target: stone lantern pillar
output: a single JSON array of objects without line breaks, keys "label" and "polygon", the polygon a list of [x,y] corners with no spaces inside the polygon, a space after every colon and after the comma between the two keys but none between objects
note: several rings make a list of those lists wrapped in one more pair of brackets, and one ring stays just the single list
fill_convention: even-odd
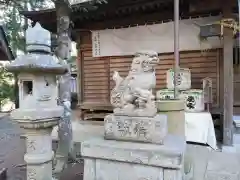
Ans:
[{"label": "stone lantern pillar", "polygon": [[44,29],[37,23],[33,28],[29,27],[26,32],[26,44],[27,54],[18,57],[7,67],[8,71],[13,72],[18,74],[19,82],[19,97],[20,105],[19,109],[14,110],[11,114],[12,119],[17,121],[21,127],[25,130],[26,140],[26,147],[27,151],[24,158],[27,164],[27,180],[48,180],[52,179],[52,161],[54,154],[52,150],[52,145],[51,132],[53,127],[57,125],[59,120],[63,113],[63,107],[57,105],[58,93],[58,89],[56,76],[66,73],[66,67],[61,65],[56,58],[51,53],[50,44],[51,46],[50,36],[50,32]]}]

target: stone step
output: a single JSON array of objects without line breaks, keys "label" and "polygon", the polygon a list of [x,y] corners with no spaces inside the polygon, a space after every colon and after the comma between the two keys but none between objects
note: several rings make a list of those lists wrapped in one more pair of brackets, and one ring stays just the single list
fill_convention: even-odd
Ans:
[{"label": "stone step", "polygon": [[239,169],[240,163],[239,159],[239,155],[235,153],[230,153],[216,152],[212,152],[209,157],[206,170],[205,176],[205,180],[224,179],[239,180],[240,171]]}]

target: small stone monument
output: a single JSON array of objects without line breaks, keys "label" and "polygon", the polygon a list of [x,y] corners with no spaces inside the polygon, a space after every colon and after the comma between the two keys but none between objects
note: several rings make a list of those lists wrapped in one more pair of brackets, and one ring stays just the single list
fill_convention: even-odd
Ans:
[{"label": "small stone monument", "polygon": [[116,85],[111,94],[111,102],[114,108],[114,113],[105,117],[104,126],[104,137],[99,137],[83,142],[81,146],[81,153],[84,159],[84,180],[95,180],[99,179],[104,180],[114,179],[125,180],[134,180],[147,179],[156,180],[160,179],[165,180],[171,179],[176,180],[182,180],[183,174],[183,157],[185,149],[185,138],[175,136],[167,135],[167,115],[163,115],[157,114],[157,109],[152,91],[156,84],[155,68],[159,61],[158,54],[155,52],[148,51],[136,53],[131,65],[131,68],[127,77],[123,79],[116,71],[113,76]]},{"label": "small stone monument", "polygon": [[54,154],[52,150],[52,145],[51,132],[53,127],[57,125],[60,117],[63,113],[63,107],[57,105],[58,93],[58,89],[56,76],[66,72],[66,67],[62,66],[58,61],[57,58],[51,55],[50,40],[50,32],[44,29],[37,23],[33,28],[29,27],[26,32],[26,44],[27,54],[17,57],[11,64],[7,66],[8,71],[18,74],[19,84],[19,94],[20,108],[13,111],[11,114],[12,119],[16,120],[25,131],[26,137],[26,146],[27,151],[24,158],[27,164],[27,180],[39,180],[52,179],[52,161]]}]

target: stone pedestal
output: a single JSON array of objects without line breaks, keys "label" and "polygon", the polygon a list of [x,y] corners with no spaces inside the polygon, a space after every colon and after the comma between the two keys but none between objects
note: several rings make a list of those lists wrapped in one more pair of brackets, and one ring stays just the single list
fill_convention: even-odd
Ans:
[{"label": "stone pedestal", "polygon": [[[157,52],[139,52],[134,56],[128,76],[123,79],[116,70],[113,75],[113,79],[116,84],[111,93],[111,103],[114,108],[113,114],[105,117],[104,123],[104,137],[97,137],[91,140],[83,142],[81,148],[81,153],[84,159],[84,180],[113,180],[115,179],[122,180],[182,180],[184,176],[183,163],[185,148],[186,144],[184,135],[179,137],[175,136],[167,136],[167,114],[158,114],[154,95],[152,93],[156,85],[155,67],[159,61]],[[179,117],[175,117],[177,121]]]},{"label": "stone pedestal", "polygon": [[184,101],[180,100],[163,100],[155,102],[157,103],[157,105],[159,115],[167,115],[168,123],[168,133],[171,134],[183,136],[185,136],[185,118],[184,105]]},{"label": "stone pedestal", "polygon": [[104,121],[105,135],[105,139],[114,140],[133,141],[158,144],[163,144],[164,139],[167,134],[167,116],[165,115],[157,115],[154,117],[137,117],[121,116],[112,114],[107,116],[106,116]]},{"label": "stone pedestal", "polygon": [[84,180],[95,180],[99,179],[104,180],[111,180],[115,179],[122,180],[142,180],[146,179],[151,180],[182,180],[184,175],[183,168],[184,151],[186,146],[185,139],[180,137],[174,136],[167,136],[164,145],[158,145],[142,143],[125,142],[106,140],[100,137],[87,141],[83,142],[81,148],[82,155],[84,158]]},{"label": "stone pedestal", "polygon": [[11,114],[12,119],[16,120],[20,126],[20,127],[24,129],[25,133],[26,141],[26,154],[24,155],[24,159],[27,165],[27,180],[48,180],[52,179],[52,161],[54,156],[54,152],[52,150],[52,139],[51,134],[53,127],[57,125],[61,115],[63,114],[63,107],[59,106],[45,109],[44,108],[38,109],[37,108],[33,109],[24,109],[20,108],[13,111]]},{"label": "stone pedestal", "polygon": [[51,129],[47,130],[42,130],[34,131],[36,130],[30,131],[30,130],[26,132],[27,137],[26,142],[27,151],[24,157],[24,159],[28,166],[27,169],[27,179],[29,180],[34,179],[38,180],[42,180],[53,177],[52,176],[52,161],[54,154],[52,150],[52,142],[50,134],[51,133]]},{"label": "stone pedestal", "polygon": [[[59,120],[59,116],[55,118],[48,119],[30,120],[32,119],[26,120],[17,120],[20,125],[21,128],[24,128],[26,140],[26,154],[24,155],[24,159],[27,165],[27,180],[41,180],[52,179],[52,162],[54,155],[53,151],[52,150],[52,141],[51,134],[53,127],[57,125]],[[14,117],[14,112],[13,110],[12,116]]]}]

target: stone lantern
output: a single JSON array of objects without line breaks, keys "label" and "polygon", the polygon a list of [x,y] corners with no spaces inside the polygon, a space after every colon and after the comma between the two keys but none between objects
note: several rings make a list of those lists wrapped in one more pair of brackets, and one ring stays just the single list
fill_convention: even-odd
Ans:
[{"label": "stone lantern", "polygon": [[54,154],[52,150],[52,145],[51,132],[53,127],[57,125],[59,120],[63,113],[63,107],[57,105],[58,93],[58,88],[56,76],[66,73],[67,68],[59,63],[57,58],[51,54],[51,40],[50,32],[42,28],[38,22],[33,28],[29,27],[26,32],[26,44],[27,54],[18,57],[7,67],[8,71],[18,74],[19,84],[19,94],[20,108],[13,111],[11,114],[12,119],[16,120],[25,131],[26,137],[26,147],[27,151],[24,158],[27,164],[27,180],[41,180],[52,179],[52,161]]}]

